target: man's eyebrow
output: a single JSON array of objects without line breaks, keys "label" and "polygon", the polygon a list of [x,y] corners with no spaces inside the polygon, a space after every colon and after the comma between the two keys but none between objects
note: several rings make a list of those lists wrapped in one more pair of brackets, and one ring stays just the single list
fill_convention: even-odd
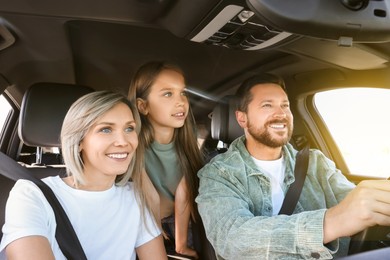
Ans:
[{"label": "man's eyebrow", "polygon": [[[258,103],[260,104],[267,103],[272,103],[277,101],[273,99],[264,99],[266,100],[262,100]],[[289,103],[291,102],[287,99],[286,99],[281,102],[283,103]]]},{"label": "man's eyebrow", "polygon": [[276,100],[270,99],[265,99],[263,100],[262,100],[258,103],[262,104],[260,103],[266,103],[273,102]]}]

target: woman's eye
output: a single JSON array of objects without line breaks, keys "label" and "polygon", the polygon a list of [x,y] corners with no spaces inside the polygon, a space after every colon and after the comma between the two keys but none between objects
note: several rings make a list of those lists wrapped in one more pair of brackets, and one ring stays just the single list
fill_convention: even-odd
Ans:
[{"label": "woman's eye", "polygon": [[184,92],[181,92],[182,97],[183,96],[187,96],[188,95],[186,91],[182,91]]},{"label": "woman's eye", "polygon": [[136,127],[130,126],[126,128],[125,131],[130,133],[131,132],[132,132],[136,129],[134,128]]},{"label": "woman's eye", "polygon": [[268,108],[272,107],[271,104],[263,104],[262,108],[263,107]]},{"label": "woman's eye", "polygon": [[99,132],[106,133],[111,133],[112,132],[110,128],[103,128],[99,130],[101,131]]},{"label": "woman's eye", "polygon": [[173,96],[172,95],[172,93],[171,92],[168,92],[164,93],[164,96],[169,97]]}]

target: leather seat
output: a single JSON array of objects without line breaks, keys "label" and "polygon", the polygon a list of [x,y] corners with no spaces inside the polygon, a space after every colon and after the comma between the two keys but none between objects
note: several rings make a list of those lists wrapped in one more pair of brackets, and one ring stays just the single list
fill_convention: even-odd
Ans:
[{"label": "leather seat", "polygon": [[[83,95],[93,91],[91,88],[84,86],[64,84],[42,83],[38,83],[31,86],[24,95],[21,108],[20,115],[18,132],[20,137],[24,144],[35,147],[60,147],[60,133],[62,125],[62,122],[69,108],[73,102]],[[38,158],[41,154],[37,154]]]},{"label": "leather seat", "polygon": [[[43,178],[48,176],[61,175],[65,174],[65,167],[55,167],[42,164],[42,156],[46,156],[42,152],[42,148],[60,147],[60,131],[62,126],[62,122],[68,110],[72,103],[82,96],[95,90],[85,86],[65,84],[49,83],[38,83],[31,86],[26,92],[23,97],[19,119],[18,133],[24,144],[33,147],[37,147],[36,162],[31,165],[25,165],[31,174],[39,178]],[[0,228],[4,224],[5,206],[10,189],[14,186],[15,181],[0,174],[0,188],[1,192],[0,205]],[[14,160],[6,155],[2,154],[0,161],[0,171],[3,175],[6,170],[12,176],[14,169],[5,166],[13,164],[6,161]]]},{"label": "leather seat", "polygon": [[227,95],[222,98],[218,103],[213,110],[211,120],[211,135],[214,140],[218,140],[226,144],[230,144],[234,140],[245,133],[239,125],[236,119],[235,113],[236,109],[236,98],[232,95]]}]

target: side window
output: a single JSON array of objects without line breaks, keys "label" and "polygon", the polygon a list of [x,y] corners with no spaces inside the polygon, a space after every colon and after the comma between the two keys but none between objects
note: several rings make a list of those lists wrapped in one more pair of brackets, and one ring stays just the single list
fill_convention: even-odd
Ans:
[{"label": "side window", "polygon": [[1,136],[4,130],[4,127],[7,119],[12,109],[11,105],[9,103],[2,94],[1,96],[0,94],[0,136]]},{"label": "side window", "polygon": [[390,176],[390,113],[390,90],[386,89],[362,88],[350,88],[344,89],[333,90],[317,93],[314,98],[315,105],[339,148],[347,164],[351,174],[386,178]]}]

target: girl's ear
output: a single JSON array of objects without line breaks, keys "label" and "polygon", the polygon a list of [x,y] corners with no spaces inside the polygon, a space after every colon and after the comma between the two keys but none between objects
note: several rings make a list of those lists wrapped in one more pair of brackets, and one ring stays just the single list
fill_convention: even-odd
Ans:
[{"label": "girl's ear", "polygon": [[141,98],[137,98],[136,101],[137,106],[139,113],[146,116],[148,114],[147,107],[147,101],[146,101]]}]

